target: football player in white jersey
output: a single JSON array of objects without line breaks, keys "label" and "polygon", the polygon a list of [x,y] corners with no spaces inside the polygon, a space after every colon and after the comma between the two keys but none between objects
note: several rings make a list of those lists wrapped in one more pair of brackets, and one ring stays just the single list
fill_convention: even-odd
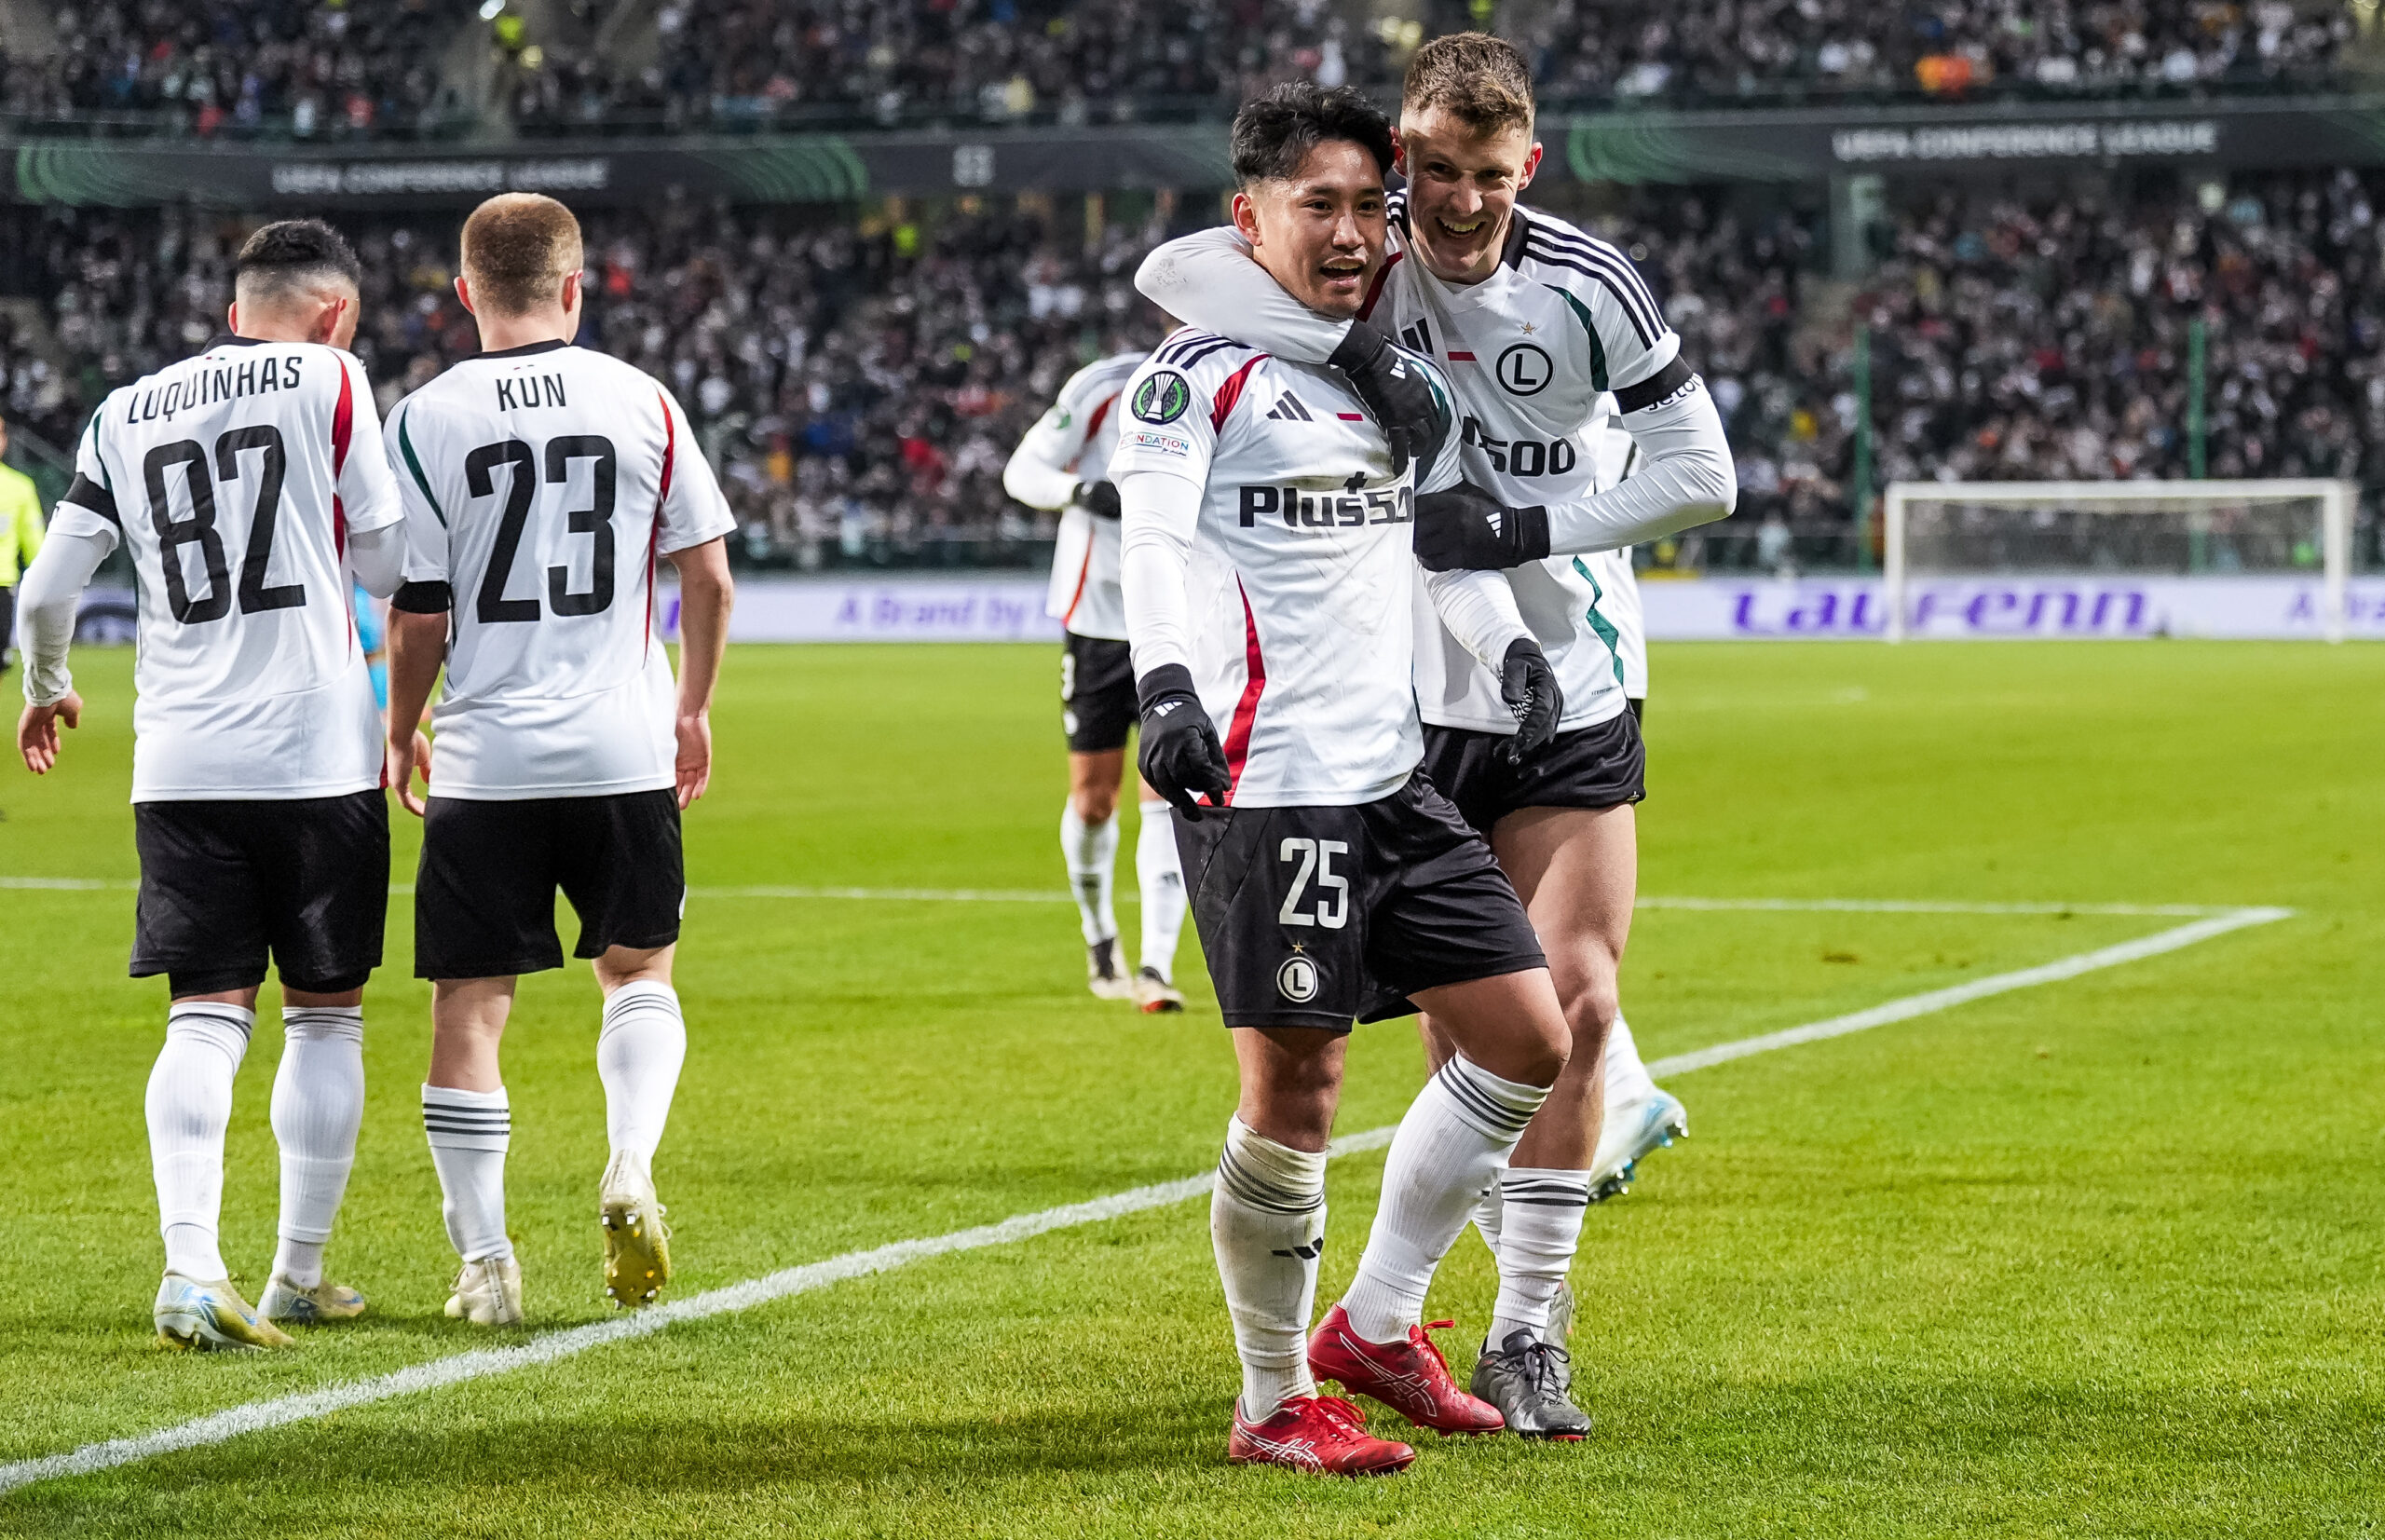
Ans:
[{"label": "football player in white jersey", "polygon": [[[1304,310],[1259,273],[1241,233],[1222,228],[1182,238],[1154,252],[1137,279],[1146,296],[1195,325],[1226,323],[1279,357],[1331,363],[1389,415],[1397,407],[1376,385],[1391,354],[1385,332],[1444,363],[1460,402],[1467,487],[1419,501],[1416,549],[1427,567],[1507,568],[1517,605],[1557,671],[1568,709],[1552,750],[1520,765],[1507,760],[1498,680],[1447,633],[1420,633],[1417,676],[1430,778],[1492,842],[1547,945],[1574,1037],[1568,1073],[1500,1178],[1500,1192],[1517,1200],[1500,1247],[1502,1290],[1474,1384],[1520,1434],[1578,1438],[1590,1422],[1569,1398],[1566,1351],[1544,1337],[1592,1194],[1603,1110],[1601,1066],[1637,879],[1633,806],[1642,796],[1643,756],[1599,579],[1584,557],[1727,515],[1736,494],[1721,420],[1638,274],[1615,248],[1514,202],[1538,166],[1529,66],[1512,44],[1473,33],[1435,39],[1412,57],[1403,93],[1399,153],[1411,184],[1391,212],[1393,250],[1355,320]],[[1595,481],[1595,448],[1611,400],[1647,462],[1637,476],[1602,490]],[[1486,1199],[1485,1235],[1502,1234],[1495,1194]],[[1452,1045],[1441,1035],[1432,1056],[1445,1062]]]},{"label": "football player in white jersey", "polygon": [[[1349,1401],[1317,1395],[1318,1380],[1373,1397],[1443,1432],[1495,1431],[1500,1412],[1455,1386],[1420,1316],[1431,1275],[1563,1068],[1567,1029],[1530,921],[1487,844],[1418,771],[1423,751],[1413,685],[1416,494],[1456,484],[1457,458],[1446,414],[1402,453],[1339,371],[1273,358],[1224,334],[1185,330],[1135,374],[1111,472],[1122,492],[1124,593],[1142,715],[1141,772],[1178,807],[1179,845],[1205,953],[1240,1068],[1241,1095],[1213,1187],[1211,1231],[1244,1372],[1228,1448],[1232,1461],[1340,1474],[1385,1474],[1412,1461],[1410,1446],[1370,1437]],[[1293,84],[1245,105],[1233,129],[1236,219],[1270,280],[1310,308],[1354,314],[1385,250],[1383,175],[1393,160],[1389,120],[1356,91]],[[1381,1206],[1352,1287],[1305,1342],[1324,1229],[1326,1153],[1352,1018],[1380,1019],[1429,1009],[1457,1047],[1404,1116],[1387,1157]],[[1521,755],[1545,745],[1563,707],[1552,674],[1496,575],[1450,572],[1429,582],[1435,608],[1500,678]],[[1400,366],[1434,392],[1432,366],[1411,359]]]},{"label": "football player in white jersey", "polygon": [[[591,961],[605,999],[595,1056],[606,1097],[609,1158],[598,1184],[606,1291],[620,1307],[651,1302],[669,1279],[668,1233],[650,1171],[686,1053],[686,1031],[671,973],[685,893],[679,814],[705,791],[711,762],[709,715],[732,596],[724,540],[735,523],[677,402],[636,368],[572,345],[579,325],[583,247],[577,219],[551,198],[510,193],[483,202],[464,225],[458,296],[474,316],[484,348],[394,406],[384,440],[403,497],[410,537],[405,582],[391,602],[390,722],[416,722],[444,661],[427,808],[411,784],[417,756],[411,733],[389,733],[388,782],[426,822],[416,899],[416,973],[433,981],[434,1039],[423,1117],[461,1268],[447,1314],[485,1326],[521,1321],[521,1271],[504,1224],[503,1165],[511,1127],[498,1050],[519,974],[563,966],[553,900],[559,887],[581,921],[575,955]],[[682,651],[677,683],[652,626],[657,558],[680,574]]]},{"label": "football player in white jersey", "polygon": [[[26,695],[18,747],[34,773],[48,773],[82,709],[66,666],[80,592],[112,549],[125,547],[140,591],[132,797],[141,874],[131,974],[166,975],[170,998],[165,1042],[147,1086],[146,1112],[167,1264],[152,1315],[162,1342],[178,1347],[251,1349],[290,1344],[276,1322],[317,1323],[361,1315],[363,1296],[323,1277],[323,1253],[350,1172],[363,1103],[361,988],[381,959],[390,852],[374,691],[348,615],[351,580],[382,596],[397,587],[405,544],[397,493],[381,456],[375,396],[348,346],[357,328],[359,264],[342,237],[317,220],[266,225],[237,255],[229,330],[194,356],[110,393],[79,440],[75,478],[22,585]],[[266,1291],[252,1311],[229,1282],[218,1242],[225,1134],[268,960],[281,980],[284,1041],[270,1114],[281,1159],[279,1244]]]},{"label": "football player in white jersey", "polygon": [[1112,900],[1113,868],[1120,837],[1115,813],[1124,777],[1124,747],[1138,711],[1118,577],[1119,500],[1107,470],[1118,437],[1120,390],[1148,352],[1122,352],[1093,362],[1070,375],[1052,406],[1024,436],[1003,471],[1005,490],[1015,501],[1061,513],[1046,612],[1061,621],[1066,634],[1061,689],[1070,788],[1061,821],[1061,843],[1087,949],[1089,987],[1097,998],[1134,1000],[1147,1014],[1181,1011],[1184,999],[1171,980],[1186,902],[1166,802],[1140,783],[1140,828],[1136,852],[1142,925],[1140,962],[1130,979],[1121,952]]}]

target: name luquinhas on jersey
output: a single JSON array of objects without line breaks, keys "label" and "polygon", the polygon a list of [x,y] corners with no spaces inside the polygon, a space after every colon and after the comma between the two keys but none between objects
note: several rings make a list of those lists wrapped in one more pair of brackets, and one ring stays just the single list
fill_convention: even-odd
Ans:
[{"label": "name luquinhas on jersey", "polygon": [[494,383],[498,409],[502,410],[566,405],[561,374],[545,374],[520,379],[497,378]]},{"label": "name luquinhas on jersey", "polygon": [[1369,487],[1364,473],[1355,473],[1337,486],[1303,486],[1299,484],[1237,486],[1240,526],[1253,528],[1261,516],[1279,517],[1288,529],[1345,528],[1413,523],[1413,485],[1406,475],[1380,486]]},{"label": "name luquinhas on jersey", "polygon": [[1461,443],[1478,450],[1488,459],[1493,470],[1520,478],[1568,474],[1578,463],[1578,449],[1569,438],[1547,441],[1526,439],[1508,440],[1491,435],[1477,417],[1470,415],[1464,417]]},{"label": "name luquinhas on jersey", "polygon": [[164,418],[170,420],[180,411],[245,396],[298,389],[301,382],[301,355],[250,357],[237,364],[227,363],[199,368],[156,388],[128,395],[127,425]]}]

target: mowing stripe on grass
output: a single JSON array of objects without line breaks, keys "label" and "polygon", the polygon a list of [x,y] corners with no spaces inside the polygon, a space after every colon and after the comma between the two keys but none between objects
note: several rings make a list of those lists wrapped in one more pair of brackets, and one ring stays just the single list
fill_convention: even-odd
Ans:
[{"label": "mowing stripe on grass", "polygon": [[[1209,1191],[1213,1177],[1206,1173],[935,1236],[908,1240],[797,1266],[632,1314],[545,1334],[516,1346],[475,1350],[429,1361],[377,1377],[236,1407],[136,1438],[105,1441],[0,1466],[0,1494],[47,1480],[97,1472],[372,1403],[531,1368],[689,1321],[744,1311],[770,1302],[949,1254],[1000,1246],[1187,1201]],[[1673,1076],[1747,1056],[1845,1035],[2183,948],[2230,932],[2291,917],[2289,908],[2242,908],[2133,941],[1893,1002],[1868,1010],[1660,1059],[1647,1067],[1655,1076]],[[1334,1157],[1385,1147],[1396,1129],[1385,1125],[1333,1140],[1328,1154]]]},{"label": "mowing stripe on grass", "polygon": [[[2023,916],[2215,917],[2250,912],[2236,906],[1805,898],[1735,898],[1642,895],[1635,900],[1637,909],[1708,912],[1819,912]],[[896,902],[1026,903],[1071,904],[1075,897],[1065,890],[941,889],[783,885],[689,887],[688,896],[700,899],[768,899]],[[136,880],[0,877],[0,890],[92,892],[137,891]],[[409,882],[390,886],[392,895],[410,895],[414,890]],[[1122,893],[1121,902],[1132,905],[1137,897]]]}]

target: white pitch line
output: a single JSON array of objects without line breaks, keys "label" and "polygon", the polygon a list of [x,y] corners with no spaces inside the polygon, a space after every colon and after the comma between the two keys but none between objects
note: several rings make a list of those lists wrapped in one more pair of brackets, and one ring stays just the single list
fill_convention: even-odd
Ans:
[{"label": "white pitch line", "polygon": [[[1205,1174],[1015,1217],[991,1224],[840,1255],[595,1323],[552,1332],[515,1346],[475,1350],[432,1360],[373,1378],[243,1405],[142,1436],[86,1445],[72,1451],[0,1465],[0,1494],[40,1482],[105,1470],[356,1407],[554,1362],[610,1343],[642,1337],[680,1323],[748,1310],[768,1302],[942,1256],[999,1246],[1191,1200],[1209,1191],[1212,1178]],[[2238,909],[2133,941],[1901,1000],[1858,1013],[1660,1059],[1647,1067],[1654,1076],[1670,1077],[1758,1054],[1848,1034],[2179,949],[2238,930],[2291,917],[2290,908]],[[1388,1146],[1396,1128],[1388,1125],[1336,1138],[1328,1151],[1331,1158]]]}]

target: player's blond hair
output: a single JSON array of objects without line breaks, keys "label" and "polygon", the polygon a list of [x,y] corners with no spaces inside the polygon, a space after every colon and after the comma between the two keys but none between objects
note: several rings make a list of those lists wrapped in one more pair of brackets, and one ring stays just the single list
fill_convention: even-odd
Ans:
[{"label": "player's blond hair", "polygon": [[462,229],[461,260],[475,306],[497,315],[518,316],[559,301],[562,280],[583,266],[584,252],[579,224],[562,202],[538,194],[509,193],[487,198],[471,212]]},{"label": "player's blond hair", "polygon": [[1503,39],[1484,33],[1462,33],[1438,37],[1422,46],[1411,58],[1405,75],[1401,105],[1403,114],[1442,109],[1479,133],[1494,133],[1513,127],[1531,132],[1535,114],[1531,68],[1520,48]]}]

